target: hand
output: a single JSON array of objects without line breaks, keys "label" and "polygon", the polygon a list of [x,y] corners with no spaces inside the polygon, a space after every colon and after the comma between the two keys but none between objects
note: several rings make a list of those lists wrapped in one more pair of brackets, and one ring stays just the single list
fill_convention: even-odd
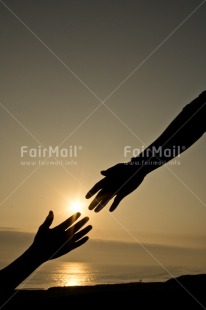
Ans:
[{"label": "hand", "polygon": [[44,262],[48,260],[54,259],[63,255],[84,244],[89,238],[88,236],[84,236],[92,229],[91,225],[86,226],[85,228],[81,229],[87,222],[89,219],[88,217],[84,217],[84,218],[75,223],[75,221],[79,218],[81,214],[79,212],[73,215],[63,222],[57,226],[51,229],[49,228],[53,221],[54,215],[52,211],[50,211],[43,224],[39,228],[33,242],[32,247],[39,258]]},{"label": "hand", "polygon": [[144,171],[141,166],[139,169],[136,166],[129,164],[120,163],[100,173],[105,176],[105,177],[95,184],[86,195],[87,199],[91,198],[94,194],[98,193],[94,199],[89,206],[89,210],[93,210],[98,213],[113,197],[115,197],[113,202],[109,210],[111,212],[115,210],[119,204],[122,199],[133,191],[141,184],[144,179],[145,175],[146,175]]}]

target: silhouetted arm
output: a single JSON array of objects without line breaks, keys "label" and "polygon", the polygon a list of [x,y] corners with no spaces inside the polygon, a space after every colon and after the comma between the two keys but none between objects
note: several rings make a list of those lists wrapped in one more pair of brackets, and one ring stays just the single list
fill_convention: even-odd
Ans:
[{"label": "silhouetted arm", "polygon": [[98,212],[113,198],[115,198],[109,210],[114,211],[122,199],[136,189],[142,182],[147,174],[156,169],[183,152],[195,143],[203,134],[206,130],[206,91],[204,91],[195,99],[187,105],[183,109],[160,136],[138,156],[134,158],[132,158],[128,164],[120,163],[100,173],[105,177],[94,185],[87,194],[86,199],[90,198],[97,193],[97,195],[89,205],[89,209]]},{"label": "silhouetted arm", "polygon": [[206,90],[195,99],[189,104],[185,106],[178,116],[174,119],[162,134],[148,147],[136,158],[132,158],[131,163],[135,163],[138,165],[145,165],[144,169],[146,170],[146,174],[154,170],[160,166],[166,163],[189,148],[191,146],[203,135],[206,130]]},{"label": "silhouetted arm", "polygon": [[0,283],[1,281],[0,288],[1,292],[4,291],[9,291],[13,290],[22,282],[36,269],[44,262],[41,258],[41,257],[37,255],[32,246],[30,246],[24,253],[9,265],[0,271]]},{"label": "silhouetted arm", "polygon": [[0,271],[0,292],[7,292],[13,290],[21,283],[34,271],[41,265],[47,261],[53,259],[57,258],[63,255],[84,244],[88,239],[87,233],[91,230],[92,226],[89,225],[82,229],[81,228],[85,225],[89,218],[85,217],[77,222],[75,221],[80,217],[81,213],[77,213],[73,215],[65,221],[55,227],[51,229],[49,228],[53,221],[54,216],[52,211],[50,211],[49,214],[42,225],[40,226],[32,244],[23,254],[10,264],[6,267]]}]

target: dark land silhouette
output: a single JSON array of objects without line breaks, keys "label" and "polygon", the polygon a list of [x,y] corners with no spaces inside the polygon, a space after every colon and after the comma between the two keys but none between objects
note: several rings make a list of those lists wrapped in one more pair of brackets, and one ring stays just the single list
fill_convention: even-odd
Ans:
[{"label": "dark land silhouette", "polygon": [[115,309],[124,307],[127,309],[185,309],[199,310],[206,309],[206,274],[200,275],[187,275],[172,279],[165,282],[143,283],[114,284],[89,286],[63,287],[53,287],[46,290],[25,290],[15,291],[14,296],[1,308],[6,310],[15,309],[71,309],[71,307],[89,309],[105,308],[106,309]]}]

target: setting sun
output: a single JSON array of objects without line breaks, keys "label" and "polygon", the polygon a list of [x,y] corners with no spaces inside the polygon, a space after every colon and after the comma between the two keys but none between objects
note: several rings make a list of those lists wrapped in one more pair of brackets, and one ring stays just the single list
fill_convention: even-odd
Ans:
[{"label": "setting sun", "polygon": [[79,200],[72,200],[74,201],[70,201],[69,206],[70,210],[73,212],[81,212],[83,208],[83,203]]}]

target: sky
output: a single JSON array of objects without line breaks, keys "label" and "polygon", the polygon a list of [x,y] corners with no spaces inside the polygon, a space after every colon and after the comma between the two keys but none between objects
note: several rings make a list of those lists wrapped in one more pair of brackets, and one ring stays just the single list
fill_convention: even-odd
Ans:
[{"label": "sky", "polygon": [[[205,167],[206,139],[204,135],[187,151],[167,165],[156,170],[147,176],[139,188],[124,199],[113,213],[108,212],[110,203],[99,214],[88,210],[89,200],[85,199],[86,192],[101,178],[100,171],[119,163],[129,161],[135,149],[141,149],[156,139],[179,112],[205,89],[206,55],[205,31],[206,25],[206,1],[193,0],[121,1],[86,1],[24,0],[18,1],[0,0],[0,35],[1,39],[0,60],[0,130],[1,152],[0,168],[1,176],[0,201],[0,231],[8,230],[35,233],[51,209],[54,213],[53,227],[74,213],[71,205],[78,200],[82,204],[81,216],[89,216],[93,228],[89,235],[91,239],[112,240],[126,242],[172,245],[176,246],[205,247],[206,235],[206,194],[205,190],[206,172]],[[43,149],[56,148],[59,152],[57,158],[44,158]],[[45,160],[47,165],[41,164]]]}]

